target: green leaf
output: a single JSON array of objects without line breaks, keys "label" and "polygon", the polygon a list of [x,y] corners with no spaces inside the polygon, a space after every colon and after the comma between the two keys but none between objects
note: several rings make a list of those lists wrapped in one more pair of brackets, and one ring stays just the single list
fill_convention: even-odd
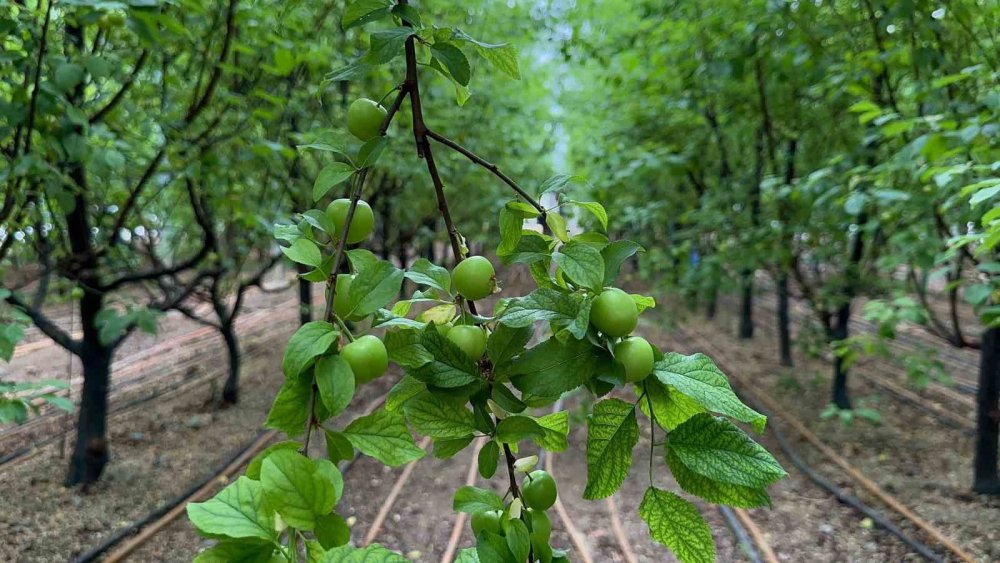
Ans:
[{"label": "green leaf", "polygon": [[296,441],[282,441],[269,446],[255,456],[248,465],[244,473],[246,476],[254,480],[259,480],[261,467],[264,460],[267,456],[276,451],[283,450],[297,450],[301,448],[301,444]]},{"label": "green leaf", "polygon": [[334,162],[323,168],[317,176],[313,188],[313,202],[318,201],[322,198],[336,185],[347,180],[354,174],[355,170],[353,166],[349,164],[341,162]]},{"label": "green leaf", "polygon": [[566,220],[558,213],[554,211],[551,211],[546,214],[545,219],[546,224],[556,238],[565,243],[569,241],[569,237]]},{"label": "green leaf", "polygon": [[474,437],[471,434],[462,438],[443,440],[434,440],[433,454],[435,458],[442,459],[449,459],[466,448],[472,441]]},{"label": "green leaf", "polygon": [[325,353],[340,334],[332,324],[324,321],[312,321],[301,326],[291,337],[286,346],[282,364],[282,368],[286,378],[295,378],[307,369],[314,362],[315,358]]},{"label": "green leaf", "polygon": [[518,54],[516,49],[512,45],[505,44],[503,45],[485,47],[481,45],[477,45],[476,49],[480,56],[487,60],[496,68],[511,78],[518,80],[521,78],[518,62]]},{"label": "green leaf", "polygon": [[476,548],[472,547],[473,548],[465,548],[460,550],[457,557],[453,563],[481,563],[477,553]]},{"label": "green leaf", "polygon": [[516,561],[527,561],[531,547],[529,533],[527,527],[523,521],[519,519],[513,519],[509,521],[506,531],[506,536],[507,544]]},{"label": "green leaf", "polygon": [[452,439],[470,436],[475,433],[475,426],[472,412],[465,407],[466,400],[441,397],[429,392],[424,392],[406,402],[403,408],[407,420],[416,431],[423,435],[438,439]]},{"label": "green leaf", "polygon": [[453,503],[453,510],[457,512],[474,513],[482,512],[490,510],[503,510],[504,506],[503,501],[498,494],[493,491],[472,486],[462,486],[455,493]]},{"label": "green leaf", "polygon": [[566,275],[579,285],[599,292],[603,288],[604,268],[603,259],[599,251],[590,245],[576,241],[570,241],[553,254],[553,258]]},{"label": "green leaf", "polygon": [[440,335],[434,325],[430,325],[420,333],[420,344],[433,358],[430,362],[409,371],[410,375],[427,384],[443,388],[458,388],[479,381],[481,377],[477,366],[464,352],[453,343]]},{"label": "green leaf", "polygon": [[351,283],[348,293],[348,301],[350,308],[348,316],[366,316],[379,310],[398,296],[404,277],[404,272],[387,261],[379,260],[360,269]]},{"label": "green leaf", "polygon": [[744,508],[751,508],[771,505],[771,500],[766,490],[741,486],[712,480],[689,469],[668,449],[666,453],[666,461],[672,475],[682,489],[709,502]]},{"label": "green leaf", "polygon": [[452,43],[442,42],[444,43],[435,43],[430,46],[430,50],[436,58],[442,62],[456,82],[464,86],[468,86],[471,76],[471,67],[467,58],[463,51]]},{"label": "green leaf", "polygon": [[656,304],[655,299],[651,297],[637,294],[631,294],[630,296],[635,304],[640,314],[645,310],[651,308],[655,308]]},{"label": "green leaf", "polygon": [[597,202],[583,202],[570,200],[569,203],[579,206],[587,211],[596,218],[604,231],[607,231],[608,225],[608,215],[603,205]]},{"label": "green leaf", "polygon": [[529,325],[518,327],[514,327],[500,323],[490,335],[487,345],[487,354],[494,366],[498,367],[503,365],[522,352],[534,333],[533,327]]},{"label": "green leaf", "polygon": [[491,398],[504,410],[511,413],[518,413],[523,412],[526,408],[525,403],[518,398],[505,384],[495,384],[492,389]]},{"label": "green leaf", "polygon": [[395,411],[400,409],[411,399],[419,395],[426,390],[426,385],[410,376],[404,376],[401,380],[392,387],[389,392],[386,399],[385,406],[386,410]]},{"label": "green leaf", "polygon": [[348,460],[354,458],[354,448],[350,441],[341,433],[324,428],[325,443],[328,460],[337,465],[342,461]]},{"label": "green leaf", "polygon": [[493,441],[489,441],[479,451],[477,460],[479,473],[483,478],[488,479],[492,478],[497,469],[499,460],[499,447],[497,443]]},{"label": "green leaf", "polygon": [[341,25],[344,31],[388,16],[392,7],[392,2],[385,0],[354,0],[345,7],[341,21]]},{"label": "green leaf", "polygon": [[559,452],[568,449],[569,415],[565,410],[559,412],[551,413],[536,419],[537,423],[543,429],[543,435],[538,438],[532,440],[541,447],[552,452]]},{"label": "green leaf", "polygon": [[571,339],[565,344],[553,337],[530,349],[511,363],[507,373],[512,376],[511,381],[520,391],[543,397],[557,397],[586,383],[593,375],[598,357],[593,346],[589,341]]},{"label": "green leaf", "polygon": [[234,541],[222,541],[210,548],[201,552],[194,558],[193,563],[229,563],[236,561],[243,563],[269,563],[274,552],[274,547],[272,543],[259,540],[249,540],[245,539]]},{"label": "green leaf", "polygon": [[615,493],[628,475],[632,462],[632,451],[639,439],[639,431],[634,406],[619,399],[604,399],[595,405],[588,420],[587,461],[588,479],[583,498],[591,500],[603,498]]},{"label": "green leaf", "polygon": [[481,531],[477,537],[477,554],[481,563],[517,563],[506,542],[505,538],[499,535],[486,531]]},{"label": "green leaf", "polygon": [[522,234],[524,219],[520,214],[511,211],[506,206],[500,209],[499,218],[499,227],[501,239],[497,249],[498,256],[505,256],[513,254],[516,250]]},{"label": "green leaf", "polygon": [[651,538],[669,548],[683,563],[715,563],[715,548],[711,530],[695,506],[688,501],[670,492],[651,487],[645,493],[639,508],[639,514],[649,527]]},{"label": "green leaf", "polygon": [[377,65],[387,63],[401,53],[407,38],[414,34],[415,30],[411,28],[400,27],[372,32],[370,36],[370,48],[363,58],[363,62]]},{"label": "green leaf", "polygon": [[329,416],[334,416],[342,412],[350,403],[355,393],[355,378],[350,366],[340,355],[327,355],[320,358],[316,363],[314,370],[314,376],[319,392],[320,399],[329,411]]},{"label": "green leaf", "polygon": [[421,17],[418,11],[411,5],[406,5],[398,4],[392,7],[392,13],[404,21],[407,22],[416,27],[422,27]]},{"label": "green leaf", "polygon": [[619,240],[611,243],[600,251],[604,261],[604,275],[603,286],[612,286],[619,273],[621,266],[625,261],[638,252],[643,251],[642,247],[636,243],[628,240]]},{"label": "green leaf", "polygon": [[309,382],[304,381],[299,378],[288,378],[283,383],[269,411],[265,426],[269,428],[280,430],[290,437],[299,436],[304,430],[305,424],[308,418],[311,386]]},{"label": "green leaf", "polygon": [[281,247],[282,253],[294,262],[315,267],[319,267],[322,263],[322,255],[316,244],[309,240],[304,238],[298,238],[292,242],[289,247]]},{"label": "green leaf", "polygon": [[519,441],[530,438],[541,438],[545,436],[545,431],[534,419],[528,416],[520,415],[514,415],[500,420],[497,425],[496,436],[499,441],[503,443],[515,444]]},{"label": "green leaf", "polygon": [[424,451],[416,445],[406,426],[402,413],[379,409],[371,414],[352,421],[343,432],[352,445],[366,455],[377,459],[387,466],[396,467],[421,458],[425,455]]},{"label": "green leaf", "polygon": [[22,326],[12,323],[0,324],[0,358],[4,361],[9,362],[12,358],[15,347],[20,342],[24,335],[24,330]]},{"label": "green leaf", "polygon": [[397,553],[393,552],[378,544],[373,544],[362,548],[358,548],[347,545],[328,550],[319,563],[411,563],[408,559]]},{"label": "green leaf", "polygon": [[387,332],[384,341],[391,361],[407,369],[413,369],[421,367],[434,360],[434,356],[424,348],[420,341],[422,331],[412,330],[395,330]]},{"label": "green leaf", "polygon": [[388,145],[388,137],[380,135],[367,141],[359,148],[356,159],[359,168],[365,168],[373,166],[378,160]]},{"label": "green leaf", "polygon": [[66,62],[59,65],[54,72],[54,85],[62,92],[67,92],[78,85],[84,79],[85,73],[84,67],[75,63]]},{"label": "green leaf", "polygon": [[586,335],[587,327],[586,319],[583,323],[577,322],[580,316],[583,301],[579,295],[567,293],[555,289],[545,288],[540,288],[525,296],[509,300],[506,308],[498,320],[501,324],[516,328],[523,327],[528,327],[539,321],[549,321],[568,325],[569,330],[578,340]]},{"label": "green leaf", "polygon": [[206,502],[198,503],[189,503],[186,508],[188,518],[201,534],[214,538],[258,538],[269,541],[277,541],[273,511],[265,502],[263,486],[257,481],[242,476]]},{"label": "green leaf", "polygon": [[334,512],[317,517],[314,532],[315,536],[325,550],[345,545],[350,541],[350,529],[343,517]]},{"label": "green leaf", "polygon": [[743,404],[733,391],[726,377],[710,358],[700,353],[688,356],[670,352],[661,360],[654,364],[654,374],[663,384],[672,386],[679,392],[695,400],[707,410],[728,416],[751,425],[757,432],[762,432],[766,424],[766,417]]},{"label": "green leaf", "polygon": [[763,488],[787,475],[779,463],[761,446],[752,440],[747,434],[727,420],[704,413],[694,416],[674,429],[669,435],[668,450],[689,469],[716,481],[753,488]]},{"label": "green leaf", "polygon": [[[672,430],[696,414],[704,413],[705,409],[693,399],[677,391],[673,388],[665,385],[655,378],[647,378],[642,385],[647,397],[638,403],[643,413],[651,419],[654,415],[658,425],[667,430]],[[652,404],[652,416],[649,408]]]},{"label": "green leaf", "polygon": [[974,193],[969,202],[973,206],[977,205],[980,203],[1000,194],[1000,185],[993,185],[995,186],[980,189]]},{"label": "green leaf", "polygon": [[316,516],[330,513],[338,498],[337,483],[341,491],[343,487],[342,477],[330,461],[322,460],[328,469],[322,472],[317,470],[317,464],[297,451],[280,450],[265,458],[261,468],[261,483],[269,506],[275,510],[289,526],[310,531],[315,527]]},{"label": "green leaf", "polygon": [[435,265],[425,258],[419,258],[411,265],[405,275],[406,278],[419,285],[425,285],[442,291],[446,293],[450,293],[451,285],[451,276],[447,269]]}]

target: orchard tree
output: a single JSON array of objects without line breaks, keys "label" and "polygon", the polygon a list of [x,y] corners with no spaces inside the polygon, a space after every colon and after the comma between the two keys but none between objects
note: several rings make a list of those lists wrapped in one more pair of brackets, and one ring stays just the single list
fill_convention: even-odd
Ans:
[{"label": "orchard tree", "polygon": [[[260,233],[274,218],[291,185],[293,151],[279,135],[288,116],[313,112],[305,126],[313,127],[320,107],[270,94],[302,75],[317,83],[335,46],[315,38],[332,8],[261,2],[246,5],[235,0],[198,4],[152,6],[111,3],[15,3],[1,9],[0,23],[7,34],[8,54],[2,61],[0,147],[3,152],[0,257],[6,306],[81,359],[84,368],[77,441],[67,480],[70,484],[96,481],[108,459],[106,423],[111,366],[116,348],[137,328],[154,330],[157,312],[184,305],[195,291],[215,292],[218,302],[239,303],[238,290],[256,277],[277,250]],[[44,308],[49,286],[77,288],[82,335],[78,340],[49,319]],[[271,184],[272,194],[252,210],[231,205],[244,191]],[[279,13],[289,36],[275,38],[265,28]],[[13,346],[17,329],[4,328],[4,346]],[[238,310],[222,312],[221,325],[231,324]],[[39,264],[37,273],[14,266],[28,261]],[[253,254],[260,256],[260,264],[246,265]],[[258,243],[270,248],[251,251]]]},{"label": "orchard tree", "polygon": [[[614,494],[628,476],[640,431],[639,414],[649,422],[651,463],[660,454],[683,490],[707,500],[749,507],[769,504],[766,487],[786,474],[777,462],[730,419],[763,429],[766,419],[740,402],[717,367],[704,355],[663,354],[633,331],[643,310],[656,304],[647,296],[628,294],[614,286],[622,265],[641,249],[634,241],[612,240],[605,234],[611,219],[601,203],[573,200],[561,192],[572,176],[555,176],[532,191],[433,125],[426,78],[431,71],[460,87],[468,87],[473,62],[487,63],[512,78],[519,75],[516,51],[506,43],[485,43],[459,28],[431,26],[428,16],[403,0],[396,3],[360,1],[347,4],[341,21],[345,29],[375,24],[367,35],[369,50],[333,76],[361,76],[382,65],[402,73],[385,106],[373,95],[352,102],[359,110],[347,112],[346,125],[355,140],[313,147],[351,168],[313,195],[319,206],[274,229],[286,256],[326,279],[326,304],[323,319],[304,324],[289,340],[283,361],[284,381],[266,423],[294,439],[272,445],[252,460],[244,475],[207,502],[188,505],[188,516],[198,531],[220,542],[198,557],[205,560],[253,557],[298,560],[304,551],[309,558],[335,561],[361,557],[406,561],[381,546],[351,547],[349,528],[334,509],[346,485],[335,464],[359,452],[394,467],[423,458],[410,430],[431,438],[435,456],[449,459],[480,438],[486,439],[478,458],[479,474],[490,479],[502,468],[508,482],[504,496],[471,485],[455,492],[454,509],[470,513],[476,545],[462,551],[460,561],[568,561],[566,553],[550,545],[551,523],[547,513],[560,494],[552,475],[533,467],[538,458],[514,455],[532,445],[555,452],[568,448],[569,415],[564,410],[536,417],[530,409],[549,406],[576,389],[599,399],[588,416],[588,483],[583,497],[596,500]],[[393,121],[406,118],[406,107],[414,146],[430,181],[428,197],[437,203],[455,265],[451,272],[423,258],[404,270],[362,248],[348,248],[367,239],[380,219],[363,198],[368,177],[388,160]],[[487,170],[515,194],[499,209],[497,257],[506,265],[527,267],[537,287],[526,295],[501,297],[490,311],[479,301],[501,290],[494,262],[468,251],[473,246],[456,225],[437,157],[450,151]],[[638,510],[654,537],[686,562],[714,557],[711,532],[692,503],[656,486],[657,472],[649,471],[649,486]],[[405,371],[381,408],[337,428],[329,421],[349,407],[357,388],[385,374],[390,361]],[[577,207],[592,215],[595,229],[577,233],[568,228],[567,215]],[[322,458],[309,457],[312,438],[321,431],[327,445]],[[405,278],[420,288],[393,304]],[[551,234],[524,228],[526,219],[538,219]],[[552,208],[539,204],[541,193],[559,193]],[[328,196],[340,182],[347,183],[345,197]],[[657,440],[657,431],[669,433],[666,443]],[[624,400],[626,387],[636,398]]]}]

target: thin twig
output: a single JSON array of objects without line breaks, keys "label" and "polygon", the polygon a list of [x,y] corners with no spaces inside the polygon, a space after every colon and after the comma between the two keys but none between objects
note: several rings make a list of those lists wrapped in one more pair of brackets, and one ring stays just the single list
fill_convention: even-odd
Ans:
[{"label": "thin twig", "polygon": [[441,134],[431,130],[427,130],[427,136],[465,156],[471,161],[489,171],[499,178],[537,210],[540,212],[542,223],[547,210],[536,200],[507,175],[496,165],[484,159],[465,147]]}]

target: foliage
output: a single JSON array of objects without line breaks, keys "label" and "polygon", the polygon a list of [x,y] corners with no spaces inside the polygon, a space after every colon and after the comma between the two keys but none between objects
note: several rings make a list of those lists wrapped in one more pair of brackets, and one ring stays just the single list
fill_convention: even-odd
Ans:
[{"label": "foliage", "polygon": [[[283,364],[285,381],[268,418],[268,425],[303,440],[263,451],[243,476],[209,501],[188,506],[189,519],[204,536],[221,540],[212,550],[238,550],[256,557],[298,560],[302,539],[310,561],[397,560],[378,546],[351,548],[349,531],[333,510],[345,484],[334,464],[359,452],[394,467],[425,456],[411,432],[431,438],[436,456],[449,457],[485,437],[478,461],[480,475],[491,476],[503,465],[510,480],[504,497],[488,490],[462,486],[455,494],[454,509],[472,514],[477,546],[462,553],[462,561],[567,561],[566,553],[552,547],[541,516],[556,499],[555,485],[545,471],[531,471],[538,457],[514,457],[531,444],[554,452],[568,447],[569,415],[563,410],[537,417],[532,409],[552,406],[566,393],[577,392],[598,400],[587,419],[588,499],[614,495],[629,474],[643,414],[651,436],[649,487],[639,511],[654,537],[686,562],[714,558],[711,534],[692,503],[655,486],[654,466],[671,470],[688,493],[743,507],[769,504],[766,488],[786,474],[775,460],[729,419],[745,422],[762,432],[766,418],[741,403],[718,368],[706,356],[655,353],[655,364],[644,373],[626,373],[614,355],[623,335],[609,336],[595,326],[589,314],[596,296],[616,283],[622,265],[642,248],[628,240],[612,240],[606,233],[614,218],[600,202],[576,200],[565,193],[574,178],[558,175],[529,191],[457,141],[445,136],[425,121],[431,104],[418,71],[434,71],[452,84],[462,104],[475,60],[515,79],[523,75],[511,45],[485,43],[456,28],[430,26],[431,15],[404,2],[357,0],[346,8],[341,23],[346,28],[374,25],[365,53],[332,76],[338,79],[369,75],[403,57],[406,78],[384,98],[391,99],[377,137],[361,142],[343,136],[308,146],[326,160],[314,198],[319,205],[343,181],[351,204],[341,226],[332,223],[320,209],[305,210],[273,230],[285,256],[304,267],[303,278],[327,283],[325,318],[303,325],[288,341]],[[511,268],[527,268],[537,288],[525,295],[500,297],[488,312],[458,292],[503,286],[489,268],[464,269],[460,275],[424,259],[403,268],[362,248],[347,249],[349,228],[369,181],[390,161],[391,127],[407,101],[414,142],[433,185],[433,198],[441,212],[456,265],[471,254],[472,240],[463,237],[450,211],[437,149],[447,148],[496,176],[516,192],[517,197],[499,206],[497,257]],[[360,379],[346,348],[359,339],[380,333],[390,360],[406,372],[379,409],[335,428],[332,421],[348,408]],[[328,458],[308,458],[310,440],[322,428]],[[580,231],[566,219],[577,209],[591,215],[594,228]],[[656,304],[651,297],[638,295],[626,299],[637,313]],[[488,511],[499,511],[499,528],[476,528]],[[470,332],[485,331],[485,349],[466,339]],[[626,402],[615,390],[631,386],[637,398]],[[538,203],[544,193],[556,200],[549,208]],[[339,276],[353,276],[343,296]],[[416,287],[398,299],[405,279]],[[668,434],[666,445],[656,439],[657,429]],[[537,221],[547,232],[530,228]]]}]

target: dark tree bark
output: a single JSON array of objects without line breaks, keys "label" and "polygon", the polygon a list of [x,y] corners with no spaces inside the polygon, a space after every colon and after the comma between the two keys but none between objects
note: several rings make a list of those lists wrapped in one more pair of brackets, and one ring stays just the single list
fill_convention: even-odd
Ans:
[{"label": "dark tree bark", "polygon": [[713,287],[708,292],[705,315],[708,320],[713,320],[715,317],[717,312],[718,292],[717,288]]},{"label": "dark tree bark", "polygon": [[[852,405],[847,385],[848,377],[848,371],[844,364],[843,359],[838,355],[834,355],[832,401],[839,409],[851,409]],[[850,301],[839,308],[836,315],[836,323],[831,332],[831,341],[845,340],[849,335],[848,325],[851,311]]]},{"label": "dark tree bark", "polygon": [[977,430],[974,469],[975,473],[973,489],[978,493],[1000,495],[1000,473],[998,473],[998,442],[1000,442],[1000,328],[990,328],[984,332],[981,347],[979,383],[977,394]]},{"label": "dark tree bark", "polygon": [[299,274],[298,279],[299,307],[299,321],[300,325],[306,324],[312,320],[312,294],[311,283],[300,275],[310,272],[310,268],[305,265],[296,263],[296,269]]},{"label": "dark tree bark", "polygon": [[[751,233],[755,236],[760,224],[761,206],[761,183],[763,179],[764,167],[764,130],[759,130],[756,140],[755,148],[756,155],[754,171],[749,197],[750,211],[750,223]],[[748,268],[742,272],[742,292],[739,336],[743,339],[752,339],[754,334],[753,307],[754,281],[756,270],[752,268]]]},{"label": "dark tree bark", "polygon": [[240,350],[234,324],[230,319],[230,322],[223,323],[219,329],[226,346],[228,362],[229,372],[223,388],[222,397],[222,405],[234,405],[238,402],[239,396],[240,358]]},{"label": "dark tree bark", "polygon": [[739,336],[743,339],[749,339],[753,338],[754,331],[753,310],[753,272],[750,271],[743,274]]},{"label": "dark tree bark", "polygon": [[777,278],[776,282],[777,300],[777,319],[779,342],[779,354],[781,366],[791,366],[794,364],[792,356],[790,326],[789,301],[789,289],[787,272],[782,271]]},{"label": "dark tree bark", "polygon": [[69,486],[79,484],[88,484],[97,481],[109,459],[109,447],[107,441],[107,430],[108,394],[114,348],[101,343],[97,326],[96,318],[103,305],[103,294],[86,292],[80,303],[80,317],[83,333],[80,358],[83,368],[83,381],[78,418],[76,442],[65,482]]}]

